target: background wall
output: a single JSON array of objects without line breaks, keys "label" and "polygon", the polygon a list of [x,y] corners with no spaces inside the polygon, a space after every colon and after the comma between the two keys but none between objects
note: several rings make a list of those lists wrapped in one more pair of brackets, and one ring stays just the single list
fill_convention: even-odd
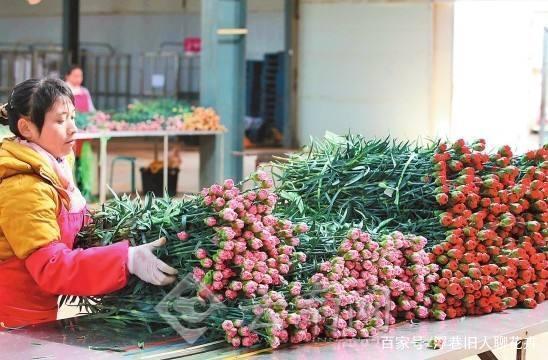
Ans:
[{"label": "background wall", "polygon": [[321,136],[327,130],[341,134],[350,131],[373,137],[391,135],[406,138],[428,137],[435,131],[430,123],[430,110],[432,69],[433,21],[432,4],[428,1],[404,1],[388,3],[355,0],[347,1],[303,0],[300,12],[300,44],[298,86],[298,136],[301,143],[307,143],[309,136]]}]

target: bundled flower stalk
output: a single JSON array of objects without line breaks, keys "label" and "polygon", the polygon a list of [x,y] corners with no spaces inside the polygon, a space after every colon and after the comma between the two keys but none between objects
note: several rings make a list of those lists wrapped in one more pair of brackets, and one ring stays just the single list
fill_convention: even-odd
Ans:
[{"label": "bundled flower stalk", "polygon": [[444,238],[444,231],[435,220],[437,204],[433,195],[438,186],[432,177],[433,170],[432,159],[435,154],[435,144],[424,147],[411,143],[387,139],[383,140],[368,140],[358,135],[338,136],[328,133],[325,138],[314,142],[305,152],[293,154],[273,165],[273,174],[276,180],[276,188],[279,195],[289,203],[281,209],[284,216],[310,218],[317,222],[366,226],[371,229],[399,230],[405,233],[421,234],[430,240],[429,246]]}]

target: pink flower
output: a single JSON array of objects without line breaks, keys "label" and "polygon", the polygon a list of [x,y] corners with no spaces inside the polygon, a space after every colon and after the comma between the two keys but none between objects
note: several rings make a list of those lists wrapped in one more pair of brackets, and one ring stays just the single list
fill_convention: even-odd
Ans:
[{"label": "pink flower", "polygon": [[446,316],[446,313],[444,311],[438,310],[433,310],[431,314],[434,319],[439,320],[445,320]]},{"label": "pink flower", "polygon": [[263,284],[259,284],[256,291],[257,295],[262,296],[267,294],[269,288],[268,285]]},{"label": "pink flower", "polygon": [[202,267],[206,268],[210,268],[213,264],[213,263],[212,259],[208,258],[203,258],[205,259],[200,260],[200,263]]},{"label": "pink flower", "polygon": [[[245,258],[243,256],[239,255],[235,255],[232,260],[235,265],[239,266],[243,265],[244,260]],[[237,247],[240,243],[237,243],[236,246]],[[235,249],[236,251],[236,248]]]},{"label": "pink flower", "polygon": [[362,328],[358,330],[358,336],[361,338],[367,338],[369,337],[369,333],[367,329],[368,328]]},{"label": "pink flower", "polygon": [[238,190],[234,188],[235,189],[227,190],[225,191],[223,195],[224,199],[230,200],[236,198],[238,195]]},{"label": "pink flower", "polygon": [[253,278],[253,276],[251,272],[249,271],[242,271],[240,275],[240,278],[245,281],[248,280],[252,280]]},{"label": "pink flower", "polygon": [[305,223],[300,223],[295,226],[294,231],[299,234],[305,233],[309,231],[309,228],[307,224]]},{"label": "pink flower", "polygon": [[299,246],[300,242],[299,238],[296,237],[292,237],[290,240],[289,244],[292,246],[296,247]]},{"label": "pink flower", "polygon": [[446,299],[444,295],[441,293],[436,293],[438,294],[433,294],[432,297],[433,300],[438,303],[445,303]]},{"label": "pink flower", "polygon": [[424,319],[428,317],[428,310],[427,308],[423,306],[420,306],[415,309],[415,314],[416,314],[418,318]]},{"label": "pink flower", "polygon": [[237,337],[233,337],[231,341],[232,346],[236,348],[241,346],[241,341],[240,337],[236,336]]},{"label": "pink flower", "polygon": [[[260,222],[256,222],[251,225],[250,229],[252,233],[259,233],[264,229],[264,225]],[[245,238],[245,234],[244,232],[244,236]]]},{"label": "pink flower", "polygon": [[344,254],[344,259],[347,260],[354,260],[358,259],[359,255],[359,252],[356,250],[350,250]]},{"label": "pink flower", "polygon": [[242,288],[244,292],[250,294],[250,293],[254,293],[257,289],[258,285],[255,281],[249,280],[251,281],[247,281],[243,284],[243,288]]},{"label": "pink flower", "polygon": [[194,267],[193,270],[193,276],[195,281],[200,282],[203,278],[205,276],[205,272],[200,268]]},{"label": "pink flower", "polygon": [[227,299],[232,300],[236,299],[238,295],[239,294],[235,291],[228,289],[225,291],[225,295]]},{"label": "pink flower", "polygon": [[249,347],[253,345],[255,343],[251,337],[247,336],[242,339],[242,345],[245,347]]},{"label": "pink flower", "polygon": [[278,269],[279,269],[280,274],[287,274],[289,271],[290,270],[289,265],[285,264],[280,264]]},{"label": "pink flower", "polygon": [[243,229],[245,226],[245,224],[243,220],[239,219],[235,219],[235,224],[232,226],[234,226],[238,229]]},{"label": "pink flower", "polygon": [[254,215],[256,215],[258,212],[257,207],[256,205],[252,205],[248,210],[248,213]]},{"label": "pink flower", "polygon": [[278,348],[279,347],[281,343],[280,342],[280,338],[275,336],[271,337],[269,337],[268,342],[270,346],[274,349]]},{"label": "pink flower", "polygon": [[216,272],[213,272],[213,279],[216,281],[221,281],[223,279],[223,275],[222,272],[218,271],[214,271]]},{"label": "pink flower", "polygon": [[215,218],[213,217],[209,217],[204,220],[204,221],[207,226],[211,227],[215,226],[217,222]]},{"label": "pink flower", "polygon": [[218,198],[214,201],[214,205],[219,208],[221,208],[225,205],[226,201],[224,200],[225,199],[220,197]]},{"label": "pink flower", "polygon": [[223,276],[224,279],[228,279],[235,275],[235,273],[232,269],[228,268],[226,268],[222,270],[221,269]]},{"label": "pink flower", "polygon": [[327,272],[331,271],[331,263],[327,261],[326,261],[322,263],[321,263],[319,267],[320,271],[327,273]]},{"label": "pink flower", "polygon": [[260,249],[263,245],[262,241],[256,238],[250,241],[250,244],[249,244],[252,249],[256,250]]},{"label": "pink flower", "polygon": [[345,253],[352,249],[352,242],[350,241],[343,241],[339,247],[339,253]]},{"label": "pink flower", "polygon": [[236,212],[233,209],[229,208],[224,208],[219,214],[219,215],[223,220],[231,222],[236,220],[238,216]]},{"label": "pink flower", "polygon": [[242,289],[242,283],[239,281],[231,281],[229,285],[229,289],[234,291],[238,291]]},{"label": "pink flower", "polygon": [[206,206],[210,206],[213,202],[213,198],[210,196],[205,196],[204,199],[204,205]]},{"label": "pink flower", "polygon": [[305,253],[301,252],[295,252],[292,256],[294,260],[295,260],[299,263],[305,263],[307,258]]},{"label": "pink flower", "polygon": [[299,282],[293,282],[295,283],[291,283],[289,287],[290,294],[293,296],[297,296],[300,294],[301,290],[301,283]]},{"label": "pink flower", "polygon": [[254,271],[252,272],[253,278],[253,280],[258,283],[261,283],[263,279],[263,273],[262,273],[258,271]]},{"label": "pink flower", "polygon": [[182,241],[184,241],[188,239],[189,238],[189,234],[187,232],[183,231],[182,231],[178,233],[177,234],[177,238]]},{"label": "pink flower", "polygon": [[277,218],[271,215],[267,215],[262,218],[262,223],[266,226],[273,226],[277,224]]},{"label": "pink flower", "polygon": [[219,257],[220,259],[225,261],[230,260],[234,257],[234,252],[226,250],[221,250],[219,253]]},{"label": "pink flower", "polygon": [[348,238],[352,240],[358,240],[360,237],[361,231],[358,229],[355,228],[350,230],[349,231],[347,235],[347,239]]},{"label": "pink flower", "polygon": [[229,330],[234,328],[234,326],[231,320],[224,320],[221,326],[224,331],[229,331]]},{"label": "pink flower", "polygon": [[351,328],[346,328],[342,330],[342,337],[349,338],[353,338],[357,336],[357,332],[355,329]]},{"label": "pink flower", "polygon": [[223,189],[220,185],[216,184],[215,184],[210,187],[210,194],[216,195],[217,196],[221,196],[223,193]]},{"label": "pink flower", "polygon": [[196,250],[196,257],[201,260],[207,257],[207,251],[205,249],[201,248],[200,248]]},{"label": "pink flower", "polygon": [[274,194],[269,194],[266,200],[267,205],[271,208],[275,207],[276,204],[278,199],[276,195]]},{"label": "pink flower", "polygon": [[222,240],[231,240],[235,238],[236,234],[234,230],[232,228],[228,227],[224,227],[220,229],[214,229],[218,232],[217,233]]},{"label": "pink flower", "polygon": [[265,261],[260,260],[255,263],[254,268],[258,271],[263,272],[261,273],[266,273],[268,269],[268,267]]},{"label": "pink flower", "polygon": [[225,189],[229,190],[233,188],[234,186],[234,181],[231,179],[227,179],[225,180],[223,185]]},{"label": "pink flower", "polygon": [[262,201],[267,199],[269,195],[269,192],[267,190],[263,189],[260,189],[257,194],[257,198]]},{"label": "pink flower", "polygon": [[234,248],[233,250],[237,253],[241,253],[245,252],[247,248],[247,244],[244,242],[237,242],[234,244]]},{"label": "pink flower", "polygon": [[268,207],[267,206],[262,204],[258,204],[257,207],[257,212],[260,214],[264,214],[269,213],[268,209],[270,208]]},{"label": "pink flower", "polygon": [[264,274],[263,276],[262,283],[268,285],[272,284],[273,282],[272,277],[268,274]]},{"label": "pink flower", "polygon": [[267,173],[261,170],[258,170],[254,175],[253,177],[257,180],[260,181],[265,181],[269,178],[268,177]]},{"label": "pink flower", "polygon": [[266,261],[267,258],[268,260],[268,255],[263,251],[259,251],[255,254],[255,259],[256,257],[257,261]]}]

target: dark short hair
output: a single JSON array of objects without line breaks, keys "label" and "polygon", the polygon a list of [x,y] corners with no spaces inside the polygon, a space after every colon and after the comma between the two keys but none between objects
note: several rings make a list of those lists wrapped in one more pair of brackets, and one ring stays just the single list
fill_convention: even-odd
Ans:
[{"label": "dark short hair", "polygon": [[46,113],[51,109],[53,105],[59,98],[66,97],[74,104],[74,98],[72,92],[66,83],[62,80],[51,78],[46,78],[42,79],[28,79],[16,85],[8,99],[6,108],[7,112],[7,121],[1,122],[4,125],[9,125],[10,131],[21,138],[18,128],[18,122],[21,117],[25,117],[34,123],[40,132],[43,127]]},{"label": "dark short hair", "polygon": [[78,69],[83,71],[82,67],[81,66],[77,64],[72,64],[74,65],[71,65],[68,69],[65,74],[65,76],[69,76],[74,70]]}]

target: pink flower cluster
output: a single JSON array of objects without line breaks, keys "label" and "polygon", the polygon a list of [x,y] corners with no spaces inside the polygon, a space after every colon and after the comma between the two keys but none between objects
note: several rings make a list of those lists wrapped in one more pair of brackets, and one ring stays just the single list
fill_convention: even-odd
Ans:
[{"label": "pink flower cluster", "polygon": [[428,317],[432,305],[436,300],[424,295],[430,290],[431,286],[436,284],[439,279],[439,265],[430,263],[428,253],[423,249],[428,240],[422,236],[406,235],[396,231],[389,235],[382,236],[380,240],[380,258],[376,265],[379,270],[380,281],[389,287],[392,300],[396,303],[396,307],[392,312],[393,317],[409,320],[417,318],[424,319]]},{"label": "pink flower cluster", "polygon": [[[284,343],[294,344],[308,342],[320,337],[335,339],[348,338],[365,338],[376,335],[382,326],[395,323],[397,317],[403,317],[407,319],[428,317],[432,300],[423,295],[437,279],[437,265],[429,263],[429,258],[424,249],[426,238],[412,235],[406,236],[398,232],[381,237],[379,242],[373,241],[370,235],[358,229],[351,229],[338,248],[338,256],[319,264],[318,270],[306,284],[292,282],[279,291],[270,291],[251,307],[256,320],[248,325],[249,329],[267,339],[270,346],[274,348]],[[225,329],[227,341],[232,342],[232,334]],[[226,320],[225,325],[232,321]]]},{"label": "pink flower cluster", "polygon": [[89,118],[90,123],[84,130],[88,132],[113,131],[145,131],[168,130],[184,130],[184,120],[182,116],[174,116],[166,118],[161,116],[146,121],[135,123],[131,123],[124,121],[116,121],[111,119],[110,115],[99,111]]},{"label": "pink flower cluster", "polygon": [[259,342],[259,336],[255,333],[250,330],[248,326],[243,326],[243,320],[225,320],[222,324],[222,328],[225,332],[227,341],[235,347],[241,347],[239,346],[249,347]]},{"label": "pink flower cluster", "polygon": [[[267,178],[259,181],[261,187],[242,193],[229,178],[223,185],[216,184],[202,191],[203,203],[217,214],[205,219],[206,225],[214,228],[216,235],[206,244],[196,250],[195,255],[201,262],[193,271],[195,279],[204,283],[221,301],[225,299],[234,300],[239,297],[252,298],[265,295],[274,286],[282,285],[285,281],[284,277],[289,273],[294,265],[306,261],[305,254],[294,250],[300,244],[299,236],[309,229],[305,224],[294,225],[291,221],[279,219],[271,214],[279,198],[270,190],[271,181]],[[263,178],[266,174],[260,172],[255,176]]]}]

